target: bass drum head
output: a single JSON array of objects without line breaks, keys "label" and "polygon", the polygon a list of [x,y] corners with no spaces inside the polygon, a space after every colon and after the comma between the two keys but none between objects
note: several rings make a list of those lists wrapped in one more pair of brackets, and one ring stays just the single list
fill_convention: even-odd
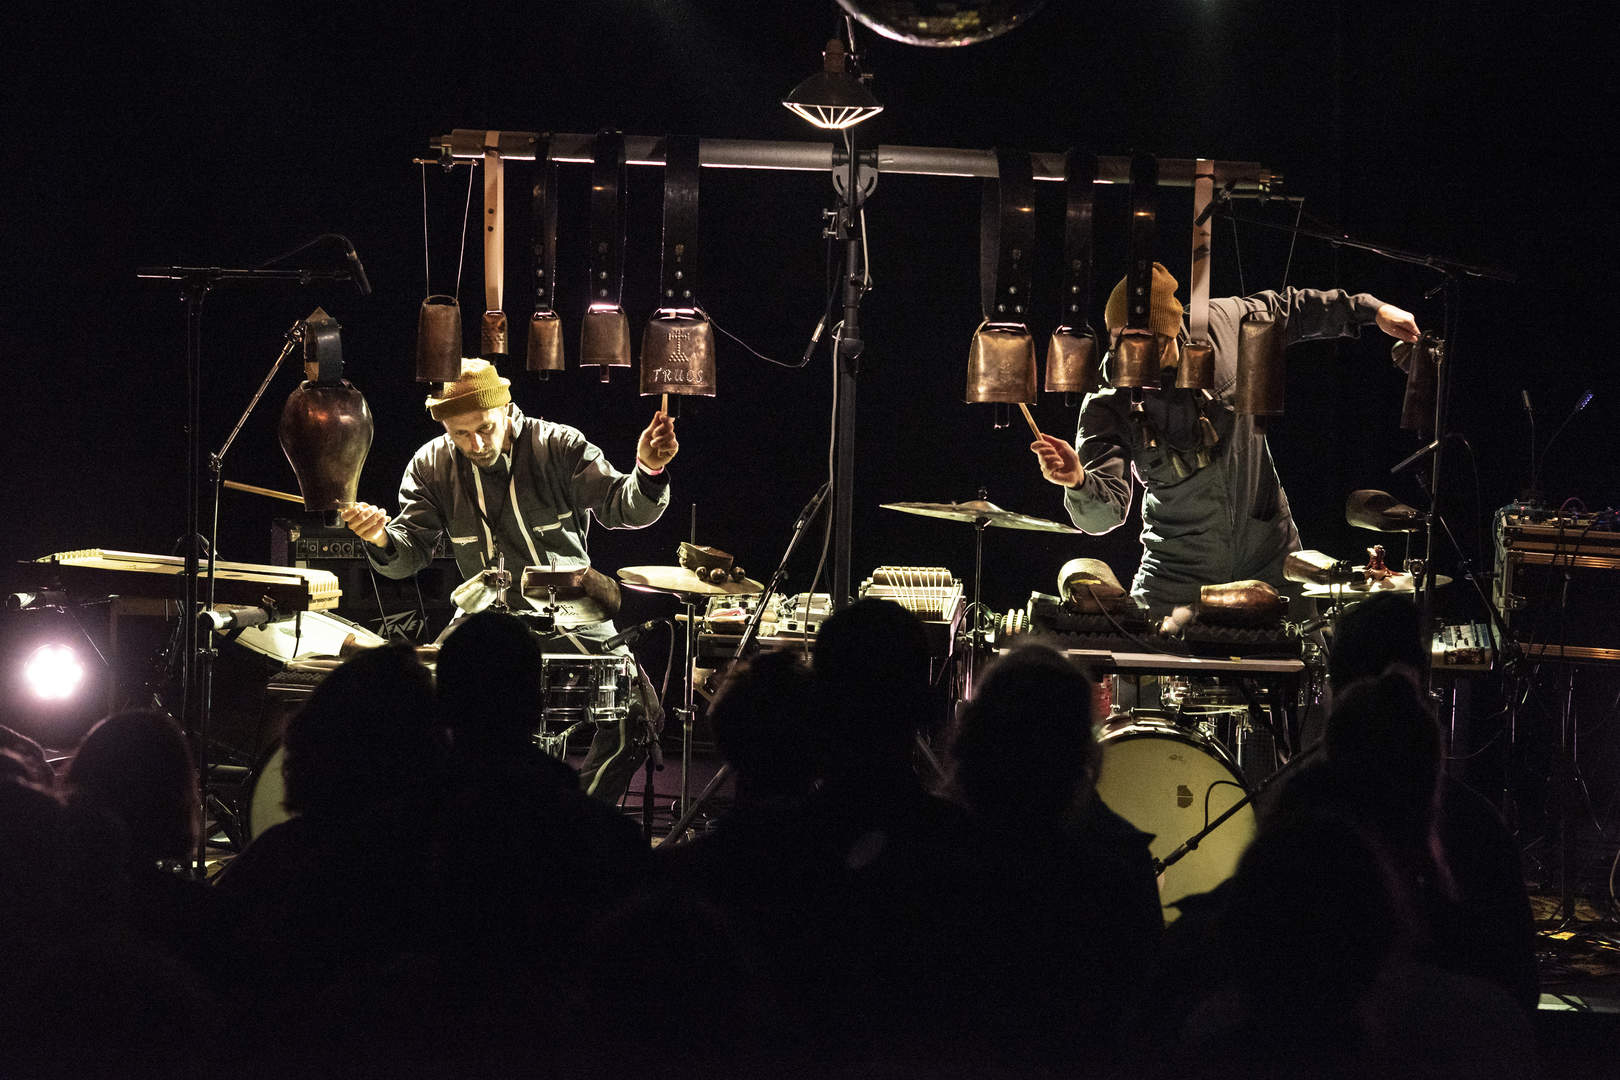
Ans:
[{"label": "bass drum head", "polygon": [[288,820],[293,816],[284,806],[285,788],[283,769],[285,758],[283,746],[278,742],[254,774],[250,795],[246,807],[246,834],[250,842],[273,826]]},{"label": "bass drum head", "polygon": [[[1159,720],[1134,719],[1106,726],[1099,733],[1103,759],[1096,787],[1101,800],[1137,828],[1154,836],[1149,849],[1156,859],[1163,859],[1249,793],[1246,784],[1224,751],[1201,735]],[[1209,891],[1231,876],[1255,833],[1256,823],[1252,805],[1244,806],[1160,875],[1159,886],[1167,923],[1180,913],[1172,906],[1184,896]]]}]

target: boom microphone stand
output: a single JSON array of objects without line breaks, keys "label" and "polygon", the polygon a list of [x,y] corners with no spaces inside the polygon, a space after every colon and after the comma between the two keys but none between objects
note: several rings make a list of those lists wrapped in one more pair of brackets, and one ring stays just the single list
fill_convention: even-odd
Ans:
[{"label": "boom microphone stand", "polygon": [[[801,512],[793,527],[789,542],[778,565],[761,593],[728,664],[734,664],[743,657],[753,643],[762,616],[771,597],[778,593],[786,576],[786,568],[807,527],[817,514],[834,486],[829,482],[822,485]],[[731,774],[730,763],[723,763],[714,776],[694,800],[686,804],[684,782],[682,814],[672,827],[669,835],[676,841],[707,802]],[[692,661],[689,648],[687,663],[690,682]],[[688,634],[693,633],[692,623],[688,621]]]},{"label": "boom microphone stand", "polygon": [[[204,782],[207,772],[207,715],[198,659],[200,640],[198,621],[202,583],[200,578],[201,458],[201,319],[203,302],[210,290],[218,284],[292,282],[302,285],[318,282],[356,280],[353,270],[259,269],[183,266],[137,268],[137,279],[178,282],[185,307],[186,371],[186,456],[185,479],[186,522],[185,563],[182,579],[180,643],[180,720],[198,749],[199,797],[206,798]],[[205,877],[207,835],[200,837],[192,874],[199,879]],[[210,550],[209,573],[211,580],[217,553]]]}]

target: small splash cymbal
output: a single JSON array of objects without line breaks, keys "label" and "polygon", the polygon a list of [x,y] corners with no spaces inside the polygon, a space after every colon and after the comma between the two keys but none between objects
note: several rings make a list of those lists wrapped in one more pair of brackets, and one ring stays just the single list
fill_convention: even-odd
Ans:
[{"label": "small splash cymbal", "polygon": [[[1358,598],[1385,592],[1413,593],[1415,589],[1413,575],[1405,573],[1399,573],[1386,578],[1378,579],[1369,584],[1364,582],[1324,585],[1306,585],[1302,595],[1309,597],[1335,597]],[[1440,587],[1450,583],[1453,578],[1442,574],[1435,574],[1435,586]]]},{"label": "small splash cymbal", "polygon": [[729,580],[717,584],[684,567],[647,565],[621,568],[617,576],[624,586],[641,591],[667,593],[682,596],[751,595],[763,592],[764,585],[751,579]]}]

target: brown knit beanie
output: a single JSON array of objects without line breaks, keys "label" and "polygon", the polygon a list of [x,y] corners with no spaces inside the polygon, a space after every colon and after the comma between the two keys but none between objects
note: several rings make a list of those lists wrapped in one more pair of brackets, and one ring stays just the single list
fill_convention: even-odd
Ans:
[{"label": "brown knit beanie", "polygon": [[442,420],[462,413],[487,410],[503,406],[511,402],[510,381],[500,376],[492,364],[482,359],[463,358],[460,374],[456,380],[442,384],[439,395],[427,397],[426,406],[433,419]]}]

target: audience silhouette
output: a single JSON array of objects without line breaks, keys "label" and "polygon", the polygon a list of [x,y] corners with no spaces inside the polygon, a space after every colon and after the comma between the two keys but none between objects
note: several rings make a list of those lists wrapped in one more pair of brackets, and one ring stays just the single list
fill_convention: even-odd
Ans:
[{"label": "audience silhouette", "polygon": [[1318,753],[1280,781],[1235,875],[1165,928],[1147,838],[1104,804],[1094,788],[1101,759],[1088,677],[1056,649],[1020,646],[985,667],[953,717],[921,623],[898,603],[861,599],[825,620],[812,651],[766,651],[731,669],[708,710],[718,747],[737,777],[725,812],[650,848],[630,818],[580,792],[576,770],[541,750],[544,653],[521,619],[492,611],[466,618],[446,637],[431,673],[408,647],[366,649],[325,676],[281,733],[287,818],[257,834],[208,885],[176,871],[195,849],[201,822],[194,763],[181,730],[163,713],[117,713],[92,728],[59,779],[36,744],[0,729],[0,1063],[4,1075],[442,1076],[643,1073],[677,1076],[1533,1076],[1526,1012],[1536,993],[1528,912],[1511,842],[1487,804],[1445,776],[1442,733],[1417,688],[1417,624],[1409,602],[1375,596],[1341,618],[1333,644],[1334,699]]}]

